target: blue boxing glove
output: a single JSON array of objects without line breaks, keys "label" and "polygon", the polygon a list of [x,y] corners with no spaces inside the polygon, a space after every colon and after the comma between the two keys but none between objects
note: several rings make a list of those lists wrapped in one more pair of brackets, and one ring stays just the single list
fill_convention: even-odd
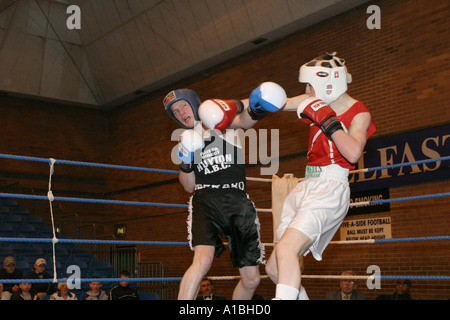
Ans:
[{"label": "blue boxing glove", "polygon": [[247,110],[250,116],[254,120],[259,120],[265,117],[268,113],[275,112],[281,109],[286,103],[287,97],[285,90],[279,85],[273,82],[263,82],[260,86],[253,90],[250,96],[249,101],[249,106]]},{"label": "blue boxing glove", "polygon": [[194,130],[190,129],[184,131],[181,135],[179,139],[178,150],[177,154],[181,161],[182,161],[180,165],[180,170],[186,173],[191,173],[194,169],[193,165],[195,152],[200,149],[203,149],[204,145],[204,141],[202,136]]}]

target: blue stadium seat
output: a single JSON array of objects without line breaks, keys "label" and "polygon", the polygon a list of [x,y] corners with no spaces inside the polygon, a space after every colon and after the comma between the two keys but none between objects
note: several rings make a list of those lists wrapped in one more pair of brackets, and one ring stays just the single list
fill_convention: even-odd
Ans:
[{"label": "blue stadium seat", "polygon": [[40,247],[33,243],[21,243],[22,246],[21,251],[23,255],[34,256],[38,256],[42,257],[45,256],[46,252],[43,250]]},{"label": "blue stadium seat", "polygon": [[94,261],[94,257],[89,253],[79,254],[81,253],[72,253],[71,256],[75,261],[81,261],[85,262],[90,265]]},{"label": "blue stadium seat", "polygon": [[[49,239],[53,238],[53,232],[52,228],[43,223],[41,218],[32,216],[28,210],[19,207],[16,201],[2,198],[0,201],[0,237],[29,238],[42,238]],[[72,243],[56,243],[55,248],[56,270],[59,277],[68,277],[67,272],[67,266],[72,265],[76,265],[80,268],[82,278],[91,277],[94,270],[103,278],[118,278],[110,263],[106,262],[97,263],[98,269],[94,269],[92,263],[95,260],[89,249],[79,247]],[[47,262],[47,272],[53,275],[53,248],[52,243],[48,242],[44,243],[20,243],[0,243],[0,265],[7,256],[15,256],[18,265],[18,269],[28,272],[33,268],[37,258],[44,258]],[[105,283],[105,287],[109,287],[113,283]],[[57,233],[57,238],[62,239],[61,235]],[[89,289],[89,284],[85,283],[86,289]]]},{"label": "blue stadium seat", "polygon": [[104,278],[118,278],[118,277],[115,271],[111,268],[112,269],[106,269],[94,270],[92,271],[92,275],[97,277]]},{"label": "blue stadium seat", "polygon": [[6,223],[12,226],[15,231],[19,225],[23,223],[23,220],[21,216],[7,215],[9,216],[3,216],[1,220],[2,225],[3,224]]},{"label": "blue stadium seat", "polygon": [[18,254],[22,253],[23,247],[24,249],[24,245],[23,243],[13,242],[6,242],[4,243],[3,243],[1,248],[0,250],[9,249],[16,254]]},{"label": "blue stadium seat", "polygon": [[[60,276],[67,277],[65,266],[59,261],[57,259],[55,262],[57,274]],[[52,275],[53,275],[54,265],[53,259],[48,259],[46,260],[47,262],[46,271]]]},{"label": "blue stadium seat", "polygon": [[73,250],[76,246],[75,244],[71,243],[57,243],[55,248],[58,249],[60,249],[67,250],[65,251],[69,254],[71,254]]},{"label": "blue stadium seat", "polygon": [[28,274],[33,267],[34,265],[34,261],[31,265],[30,262],[27,260],[24,259],[20,260],[16,260],[16,268],[20,270],[25,274]]},{"label": "blue stadium seat", "polygon": [[34,243],[34,247],[37,248],[38,248],[43,251],[44,254],[47,254],[52,252],[52,244],[50,243],[44,243],[36,242],[38,243]]},{"label": "blue stadium seat", "polygon": [[82,273],[90,272],[90,263],[86,262],[86,261],[74,259],[72,256],[66,261],[65,266],[66,270],[68,266],[74,265],[79,267]]},{"label": "blue stadium seat", "polygon": [[52,233],[52,228],[48,226],[43,223],[41,224],[39,224],[35,225],[36,229],[41,232],[42,231],[47,231]]},{"label": "blue stadium seat", "polygon": [[[13,249],[7,248],[0,248],[0,256],[4,257],[3,259],[7,257],[8,256],[14,256],[14,257],[18,255],[17,252],[16,253]],[[3,266],[2,264],[1,266]]]},{"label": "blue stadium seat", "polygon": [[17,207],[18,205],[18,203],[14,200],[9,199],[5,198],[2,198],[0,202],[1,205],[7,207]]},{"label": "blue stadium seat", "polygon": [[0,236],[3,237],[13,237],[15,236],[15,232],[14,228],[10,224],[1,222],[0,225]]},{"label": "blue stadium seat", "polygon": [[92,264],[92,270],[94,271],[109,270],[113,270],[112,266],[109,262],[105,261],[94,261]]},{"label": "blue stadium seat", "polygon": [[139,296],[140,300],[160,300],[160,297],[158,293],[154,292],[149,292],[151,293],[139,293]]},{"label": "blue stadium seat", "polygon": [[36,238],[39,236],[39,232],[37,231],[35,226],[31,224],[25,223],[23,223],[18,226],[17,231],[21,236],[19,237],[30,238]]},{"label": "blue stadium seat", "polygon": [[24,220],[31,216],[28,210],[18,207],[13,207],[11,208],[10,209],[10,214],[13,216],[21,217],[22,219],[23,220]]},{"label": "blue stadium seat", "polygon": [[[69,256],[71,255],[70,251],[66,249],[63,247],[58,246],[58,244],[56,244],[55,247],[55,253],[58,257],[59,255],[64,256]],[[49,253],[51,253],[53,252],[53,248],[50,248]]]},{"label": "blue stadium seat", "polygon": [[50,229],[51,230],[45,229],[43,230],[38,230],[38,232],[37,234],[39,238],[48,239],[52,239],[53,237],[53,231]]},{"label": "blue stadium seat", "polygon": [[90,255],[91,253],[89,249],[85,248],[80,248],[76,246],[72,249],[72,254],[75,254],[81,256],[86,255]]},{"label": "blue stadium seat", "polygon": [[[58,261],[65,267],[70,258],[70,254],[66,254],[56,253],[55,255],[55,259]],[[52,258],[52,253],[49,253],[49,258]]]},{"label": "blue stadium seat", "polygon": [[[56,260],[60,262],[63,266],[66,266],[67,261],[70,259],[70,255],[66,255],[56,254],[55,257]],[[49,255],[49,258],[52,258],[52,255]]]},{"label": "blue stadium seat", "polygon": [[43,222],[42,218],[38,217],[35,217],[30,215],[30,216],[26,218],[26,222],[30,224],[39,225],[43,224]]},{"label": "blue stadium seat", "polygon": [[91,271],[93,275],[93,276],[97,276],[101,278],[116,278],[118,277],[115,271],[109,262],[103,261],[94,261],[91,266]]}]

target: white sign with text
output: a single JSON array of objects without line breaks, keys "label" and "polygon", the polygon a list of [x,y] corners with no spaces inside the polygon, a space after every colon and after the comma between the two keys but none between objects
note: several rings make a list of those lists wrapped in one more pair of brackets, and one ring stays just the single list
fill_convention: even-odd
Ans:
[{"label": "white sign with text", "polygon": [[378,217],[376,218],[359,219],[351,220],[344,220],[340,228],[340,237],[341,241],[361,240],[378,239],[392,239],[391,226],[391,217]]}]

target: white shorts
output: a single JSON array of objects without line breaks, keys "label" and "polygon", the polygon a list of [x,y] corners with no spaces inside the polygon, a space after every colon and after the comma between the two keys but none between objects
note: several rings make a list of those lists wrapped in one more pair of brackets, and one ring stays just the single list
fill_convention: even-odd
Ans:
[{"label": "white shorts", "polygon": [[323,167],[315,167],[307,166],[305,175],[306,179],[298,184],[285,199],[281,216],[281,221],[277,231],[276,239],[279,241],[287,228],[293,228],[299,230],[311,239],[313,243],[309,249],[303,254],[306,255],[311,251],[315,259],[319,261],[322,260],[322,254],[325,249],[339,228],[348,211],[350,198],[350,190],[348,180],[349,170],[343,168],[338,165],[331,165]]}]

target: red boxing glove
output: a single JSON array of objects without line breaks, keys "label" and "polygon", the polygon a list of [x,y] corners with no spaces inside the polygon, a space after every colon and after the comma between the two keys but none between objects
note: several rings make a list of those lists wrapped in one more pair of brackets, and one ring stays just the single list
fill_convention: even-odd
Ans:
[{"label": "red boxing glove", "polygon": [[336,114],[327,103],[317,98],[313,97],[309,97],[300,103],[297,110],[297,114],[302,121],[308,119],[315,123],[319,125],[324,133],[331,139],[331,135],[335,132],[343,129],[341,124],[339,120],[337,119]]},{"label": "red boxing glove", "polygon": [[312,121],[308,118],[304,118],[300,117],[300,121],[304,123],[309,125],[313,123],[313,121]]},{"label": "red boxing glove", "polygon": [[231,100],[212,99],[204,101],[199,107],[198,114],[200,119],[207,128],[212,129],[216,129],[222,131],[229,127],[232,122],[234,118],[237,114],[241,113],[244,107],[242,102],[238,100]]}]

